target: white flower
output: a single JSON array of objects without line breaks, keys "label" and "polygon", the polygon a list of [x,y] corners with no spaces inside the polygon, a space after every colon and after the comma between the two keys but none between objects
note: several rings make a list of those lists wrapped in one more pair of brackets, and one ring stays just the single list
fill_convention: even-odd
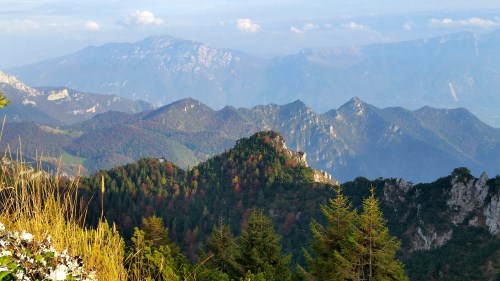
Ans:
[{"label": "white flower", "polygon": [[21,234],[20,235],[21,240],[23,240],[27,242],[32,242],[33,238],[33,235],[32,234],[27,232],[23,230]]},{"label": "white flower", "polygon": [[0,231],[5,231],[5,227],[1,222],[0,225]]},{"label": "white flower", "polygon": [[0,272],[7,271],[11,271],[6,267],[0,266]]},{"label": "white flower", "polygon": [[53,281],[62,280],[66,280],[67,273],[67,269],[66,265],[59,264],[55,270],[51,272],[50,277],[49,275],[50,280],[55,280]]},{"label": "white flower", "polygon": [[7,250],[2,250],[0,253],[0,257],[8,256],[12,256],[12,252],[11,252]]},{"label": "white flower", "polygon": [[14,275],[17,278],[14,280],[29,281],[31,280],[25,275],[23,271],[19,270],[15,272]]}]

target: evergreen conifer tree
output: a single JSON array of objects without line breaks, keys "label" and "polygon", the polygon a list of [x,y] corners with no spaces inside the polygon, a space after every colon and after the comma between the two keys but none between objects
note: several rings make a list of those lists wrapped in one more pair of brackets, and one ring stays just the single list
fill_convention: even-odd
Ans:
[{"label": "evergreen conifer tree", "polygon": [[370,196],[363,201],[363,212],[358,218],[357,227],[342,244],[342,248],[340,253],[336,252],[336,257],[340,262],[341,274],[345,280],[349,280],[356,281],[360,280],[375,281],[395,281],[408,280],[402,264],[395,256],[400,244],[395,237],[390,236],[386,223],[379,208],[379,203],[374,194],[374,190],[372,187]]},{"label": "evergreen conifer tree", "polygon": [[211,237],[206,246],[208,251],[207,256],[208,256],[207,265],[208,267],[225,273],[231,278],[236,279],[244,274],[244,268],[237,262],[238,250],[238,244],[237,246],[236,241],[231,232],[230,227],[219,222],[219,225],[216,226],[213,231]]},{"label": "evergreen conifer tree", "polygon": [[264,276],[266,280],[270,281],[274,280],[285,281],[291,279],[291,272],[289,267],[290,261],[290,256],[281,254],[281,238],[274,229],[272,221],[261,211],[254,211],[249,217],[247,230],[243,231],[239,239],[240,251],[239,263],[243,265],[245,270],[247,271],[246,275],[252,274],[256,276]]},{"label": "evergreen conifer tree", "polygon": [[344,280],[341,274],[340,263],[337,254],[341,252],[341,248],[343,241],[354,231],[357,214],[353,209],[347,198],[342,194],[342,190],[340,186],[335,186],[336,198],[329,199],[328,205],[322,205],[321,210],[326,219],[326,227],[314,220],[311,223],[311,230],[314,239],[312,245],[314,258],[306,252],[306,260],[310,270],[308,273],[301,269],[302,273],[307,279],[318,280]]}]

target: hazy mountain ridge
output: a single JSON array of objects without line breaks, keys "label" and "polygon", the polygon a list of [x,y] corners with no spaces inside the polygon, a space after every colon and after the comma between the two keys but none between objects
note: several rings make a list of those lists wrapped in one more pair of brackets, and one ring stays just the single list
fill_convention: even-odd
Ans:
[{"label": "hazy mountain ridge", "polygon": [[293,55],[271,59],[261,59],[236,51],[214,48],[198,42],[178,39],[167,36],[154,36],[135,43],[114,43],[96,47],[88,47],[72,55],[8,70],[32,85],[62,85],[85,91],[119,94],[129,98],[141,98],[160,104],[169,103],[182,98],[192,97],[214,108],[221,108],[225,105],[249,107],[254,105],[270,103],[284,104],[296,99],[302,100],[319,113],[338,106],[340,102],[355,96],[378,106],[402,106],[413,110],[426,105],[445,108],[466,107],[486,123],[500,127],[500,118],[496,109],[500,104],[500,98],[495,94],[500,85],[498,75],[500,60],[496,47],[500,42],[500,32],[485,34],[464,32],[455,34],[422,40],[355,47],[333,48],[310,48]]},{"label": "hazy mountain ridge", "polygon": [[[85,165],[92,170],[109,168],[145,157],[166,158],[184,167],[191,166],[230,147],[240,138],[262,130],[274,130],[279,132],[287,139],[290,148],[306,152],[308,163],[316,169],[326,171],[342,182],[362,175],[369,178],[386,177],[402,177],[415,182],[426,182],[449,172],[459,166],[467,166],[475,173],[487,172],[492,175],[500,174],[500,131],[484,124],[465,109],[435,109],[428,107],[413,111],[402,108],[389,108],[381,109],[363,102],[355,97],[338,109],[319,115],[300,100],[284,105],[261,105],[250,109],[227,107],[216,111],[194,99],[184,99],[154,110],[150,110],[134,114],[111,112],[100,114],[89,120],[65,129],[71,137],[70,142],[60,148],[69,154],[85,158]],[[33,139],[34,147],[44,149],[43,141],[47,136]],[[16,147],[15,138],[10,138],[8,142],[12,147]],[[60,131],[53,131],[54,138],[60,138]],[[10,123],[11,130],[15,131],[17,124]]]},{"label": "hazy mountain ridge", "polygon": [[[235,99],[229,95],[241,90],[252,82],[241,78],[248,78],[262,60],[237,51],[214,48],[198,42],[178,39],[168,36],[153,36],[135,43],[111,43],[98,47],[88,47],[75,54],[49,61],[48,65],[57,61],[57,66],[47,68],[45,64],[31,65],[29,71],[23,74],[17,73],[23,80],[27,80],[33,85],[62,85],[79,89],[83,91],[118,94],[128,98],[139,98],[153,102],[157,105],[162,105],[182,98],[206,96],[213,105],[218,105],[232,103]],[[64,69],[63,74],[58,71]]]},{"label": "hazy mountain ridge", "polygon": [[0,72],[0,89],[7,97],[11,101],[11,105],[3,109],[8,116],[10,121],[32,121],[57,125],[77,123],[89,119],[97,114],[112,110],[116,110],[131,113],[136,113],[152,108],[152,105],[143,101],[131,101],[119,96],[113,95],[96,94],[84,93],[63,87],[45,87],[33,88],[26,85],[15,77],[6,73]]}]

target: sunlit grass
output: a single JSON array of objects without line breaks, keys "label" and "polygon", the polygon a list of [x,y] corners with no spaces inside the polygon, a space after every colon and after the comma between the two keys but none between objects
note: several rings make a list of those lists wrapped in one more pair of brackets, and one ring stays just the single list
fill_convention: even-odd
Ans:
[{"label": "sunlit grass", "polygon": [[5,156],[0,163],[0,220],[9,230],[20,231],[24,230],[34,235],[34,239],[40,241],[50,235],[54,247],[58,252],[67,249],[69,255],[81,257],[87,269],[96,271],[99,280],[126,280],[126,272],[123,266],[124,244],[122,239],[114,227],[109,227],[106,222],[100,222],[96,229],[89,229],[84,226],[84,215],[77,210],[78,177],[72,180],[68,180],[57,176],[52,176],[38,168],[29,167],[20,159],[13,160]]},{"label": "sunlit grass", "polygon": [[80,157],[67,153],[65,153],[61,155],[61,162],[65,164],[72,165],[83,165],[85,160],[87,159]]}]

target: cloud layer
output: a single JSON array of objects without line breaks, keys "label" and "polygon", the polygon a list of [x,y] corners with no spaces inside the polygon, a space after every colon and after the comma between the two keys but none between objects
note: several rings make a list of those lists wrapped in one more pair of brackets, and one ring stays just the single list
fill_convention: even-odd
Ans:
[{"label": "cloud layer", "polygon": [[93,21],[89,21],[85,23],[84,27],[86,30],[95,31],[99,30],[100,28],[99,24]]},{"label": "cloud layer", "polygon": [[500,19],[496,18],[493,20],[489,19],[485,19],[477,17],[473,17],[466,19],[460,19],[456,20],[451,18],[435,19],[431,19],[428,24],[433,27],[477,27],[484,28],[495,27],[500,26]]},{"label": "cloud layer", "polygon": [[247,32],[255,33],[261,30],[261,26],[253,22],[252,20],[248,19],[238,19],[236,23],[236,27],[240,30]]},{"label": "cloud layer", "polygon": [[28,19],[24,20],[20,20],[4,21],[0,20],[0,32],[14,33],[17,32],[23,32],[40,29],[40,24],[32,20]]},{"label": "cloud layer", "polygon": [[354,30],[359,31],[368,30],[368,26],[354,22],[349,22],[351,23],[343,24],[342,23],[342,27],[346,29]]},{"label": "cloud layer", "polygon": [[161,18],[157,17],[151,12],[147,10],[137,10],[132,14],[128,15],[121,23],[124,25],[129,26],[139,26],[156,25],[160,25],[164,24],[164,22]]},{"label": "cloud layer", "polygon": [[302,28],[298,28],[294,26],[291,26],[290,29],[293,33],[300,34],[302,34],[312,30],[318,29],[318,27],[316,24],[310,23],[306,23]]}]

